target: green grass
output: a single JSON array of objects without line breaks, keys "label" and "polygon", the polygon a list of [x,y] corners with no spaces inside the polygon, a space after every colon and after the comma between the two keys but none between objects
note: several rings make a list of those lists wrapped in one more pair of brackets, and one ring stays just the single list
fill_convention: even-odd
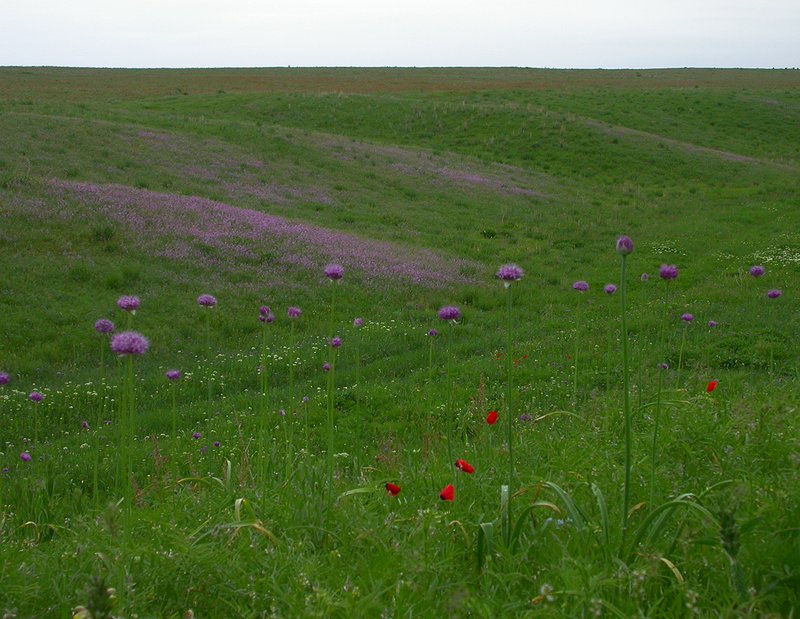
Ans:
[{"label": "green grass", "polygon": [[[800,520],[797,291],[800,71],[716,71],[336,70],[109,71],[3,68],[0,98],[0,370],[12,374],[0,394],[0,497],[0,608],[19,617],[62,617],[78,606],[98,608],[112,586],[114,616],[180,617],[191,608],[197,617],[411,616],[795,616],[800,602]],[[152,342],[147,355],[135,360],[137,404],[133,484],[123,492],[114,476],[120,447],[115,423],[123,368],[108,353],[101,371],[94,320],[128,321],[114,303],[123,293],[142,297],[133,325]],[[604,283],[619,283],[614,241],[623,232],[634,238],[628,289],[633,454],[628,529],[620,551],[624,465],[619,297],[602,294]],[[251,222],[258,212],[352,236],[298,248],[239,224],[220,238],[203,231],[214,205],[182,211],[195,197],[226,203]],[[330,292],[321,267],[350,254],[337,302],[335,331],[344,340],[336,362],[334,504],[329,508],[326,485],[326,345]],[[505,294],[493,273],[506,262],[517,262],[527,274],[514,288],[514,417],[514,461],[510,526],[502,518],[500,486],[507,483]],[[278,317],[268,328],[268,423],[259,418],[261,331],[257,309],[266,303]],[[451,279],[415,283],[381,270],[385,256],[449,273]],[[310,400],[292,415],[289,405],[289,305],[304,309],[296,324],[295,394]],[[653,505],[649,504],[653,421],[661,361],[673,368],[664,375]],[[437,498],[454,473],[446,448],[448,428],[455,456],[475,466],[474,476],[458,473],[454,503]],[[210,324],[214,359],[207,365],[204,316],[194,300],[203,292],[219,298]],[[163,373],[173,367],[185,372],[177,386],[178,437],[172,437],[172,393]],[[436,310],[458,304],[464,316],[457,329],[438,324]],[[658,266],[679,265],[666,309]],[[369,261],[347,250],[369,240],[387,243]],[[574,406],[575,317],[580,320],[578,406]],[[39,443],[33,445],[33,389],[41,390]],[[454,419],[447,419],[447,349],[451,356]],[[357,382],[354,317],[364,316]],[[97,198],[97,188],[110,185],[129,203]],[[429,328],[444,332],[433,341],[433,381],[428,381]],[[677,375],[685,311],[694,313]],[[762,280],[746,275],[751,264],[767,266]],[[388,480],[403,488],[395,499],[382,489]],[[580,278],[592,286],[584,296],[570,288]],[[483,421],[489,409],[502,414],[493,428]],[[155,214],[174,211],[179,229]],[[99,493],[93,492],[94,461],[99,462]],[[214,401],[207,403],[207,375],[213,378]],[[765,298],[770,287],[785,291],[779,300]]]}]

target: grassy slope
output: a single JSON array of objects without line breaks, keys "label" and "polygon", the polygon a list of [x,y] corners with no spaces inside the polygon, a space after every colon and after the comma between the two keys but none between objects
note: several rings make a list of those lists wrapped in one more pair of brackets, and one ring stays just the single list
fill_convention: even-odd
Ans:
[{"label": "grassy slope", "polygon": [[[168,395],[160,371],[174,365],[202,373],[204,345],[192,299],[209,289],[222,300],[215,328],[221,400],[213,416],[203,405],[202,386],[192,381],[181,387],[181,427],[221,438],[243,483],[221,491],[179,492],[151,457],[144,465],[152,477],[136,527],[157,540],[134,558],[111,525],[97,527],[79,512],[92,513],[86,498],[61,496],[88,473],[81,459],[61,461],[63,491],[16,495],[29,501],[9,523],[79,521],[67,529],[91,541],[77,549],[69,533],[34,546],[30,559],[23,559],[23,540],[0,575],[1,604],[42,616],[46,598],[62,609],[80,601],[88,573],[103,573],[122,589],[121,569],[136,586],[123,594],[128,608],[159,615],[206,604],[211,615],[274,606],[283,614],[414,613],[492,614],[522,611],[544,581],[587,593],[561,595],[552,612],[576,614],[596,597],[654,614],[677,614],[687,589],[700,590],[705,609],[735,606],[720,551],[697,550],[714,529],[697,531],[669,555],[692,579],[685,588],[665,582],[657,562],[637,565],[649,575],[640,602],[623,602],[630,583],[565,533],[529,531],[521,555],[493,564],[482,586],[458,575],[471,569],[470,549],[446,523],[453,517],[471,526],[495,517],[497,483],[480,414],[501,403],[502,375],[494,353],[502,347],[502,299],[490,277],[500,262],[517,261],[529,272],[517,294],[519,347],[530,358],[517,369],[521,410],[540,413],[570,406],[574,316],[582,300],[569,289],[572,280],[587,279],[595,290],[615,279],[616,257],[608,248],[622,230],[636,240],[635,270],[654,272],[663,261],[682,267],[669,316],[692,310],[700,323],[684,354],[688,367],[665,432],[659,492],[697,491],[725,477],[738,482],[718,507],[767,521],[742,541],[757,605],[786,612],[798,566],[788,558],[798,537],[786,532],[797,510],[795,390],[797,316],[765,305],[762,287],[797,288],[798,77],[795,72],[686,71],[622,72],[311,70],[148,72],[1,69],[0,200],[3,215],[2,358],[19,391],[5,406],[20,420],[22,395],[36,385],[64,391],[47,396],[48,410],[65,421],[53,430],[52,443],[77,448],[76,420],[93,401],[76,383],[96,379],[96,340],[89,329],[121,293],[140,293],[146,303],[136,323],[154,342],[141,367],[144,401],[141,430],[167,432]],[[304,352],[298,379],[305,394],[320,388],[318,336],[326,330],[326,294],[314,269],[300,269],[280,284],[269,283],[280,256],[262,252],[250,259],[217,256],[201,242],[195,249],[221,259],[220,269],[206,268],[196,260],[167,261],[154,255],[164,239],[155,229],[143,240],[81,196],[54,194],[48,179],[122,184],[146,191],[199,196],[410,247],[434,249],[441,261],[468,259],[461,272],[477,282],[433,291],[389,279],[366,284],[367,268],[348,270],[346,301],[339,308],[340,331],[358,314],[368,317],[361,353],[367,362],[363,380],[340,395],[342,467],[341,490],[384,477],[402,479],[407,499],[394,517],[380,500],[342,503],[334,521],[321,521],[314,495],[317,470],[301,456],[290,488],[277,473],[268,488],[251,488],[244,454],[251,448],[236,439],[234,417],[249,431],[259,333],[253,309],[265,301],[279,309],[297,303],[306,310],[298,333]],[[596,479],[610,495],[618,479],[617,390],[605,393],[608,300],[592,295],[582,311],[581,413],[589,423],[556,422],[524,434],[522,485],[549,477],[581,493],[581,480]],[[486,472],[451,514],[431,504],[448,470],[428,444],[444,426],[426,417],[427,331],[436,307],[459,303],[467,316],[453,350],[459,379],[455,397],[465,430],[479,433],[467,450]],[[663,357],[653,342],[662,314],[660,289],[638,281],[632,282],[633,334],[645,403],[654,395],[653,365]],[[281,540],[265,565],[260,542],[196,542],[198,528],[231,519],[232,500],[246,495]],[[43,574],[71,554],[78,565],[49,588],[20,581],[15,565]],[[184,467],[219,474],[219,457],[197,455],[186,437]],[[709,377],[721,378],[726,390],[718,411],[698,394]],[[769,282],[754,284],[742,271],[756,261],[768,264]],[[96,564],[91,552],[121,553],[117,570]],[[637,427],[642,455],[651,425],[647,408]],[[275,364],[276,403],[285,400],[285,371]],[[351,348],[340,379],[346,387],[355,381]],[[681,331],[671,334],[667,359],[676,366]],[[220,553],[237,557],[231,574],[220,571]],[[314,397],[309,417],[321,423],[323,402]],[[636,479],[644,490],[648,473],[644,455]],[[707,334],[701,325],[712,317],[725,327]],[[184,559],[168,564],[162,554],[168,546]],[[771,359],[781,370],[779,376],[762,376]],[[428,528],[441,539],[432,549],[426,540]],[[10,464],[19,450],[15,443],[4,452]],[[395,588],[398,565],[408,579]],[[532,574],[512,567],[528,560]],[[360,555],[347,571],[339,562]]]}]

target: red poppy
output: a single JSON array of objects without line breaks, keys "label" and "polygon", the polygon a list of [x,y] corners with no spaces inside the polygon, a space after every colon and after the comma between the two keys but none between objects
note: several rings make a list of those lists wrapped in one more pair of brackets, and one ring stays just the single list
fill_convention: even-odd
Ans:
[{"label": "red poppy", "polygon": [[458,459],[455,463],[456,468],[466,473],[470,474],[474,473],[474,468],[466,461],[462,459]]},{"label": "red poppy", "polygon": [[490,411],[487,416],[486,418],[486,422],[490,425],[494,425],[497,421],[499,416],[497,412],[495,411]]},{"label": "red poppy", "polygon": [[454,485],[448,485],[441,491],[440,495],[440,499],[444,501],[454,501]]},{"label": "red poppy", "polygon": [[706,392],[709,393],[713,392],[716,388],[718,384],[718,381],[714,380],[709,382],[706,389]]},{"label": "red poppy", "polygon": [[401,489],[399,486],[389,482],[385,483],[385,487],[388,493],[392,496],[396,496],[400,493]]},{"label": "red poppy", "polygon": [[528,355],[523,355],[522,359],[524,360],[528,359]]}]

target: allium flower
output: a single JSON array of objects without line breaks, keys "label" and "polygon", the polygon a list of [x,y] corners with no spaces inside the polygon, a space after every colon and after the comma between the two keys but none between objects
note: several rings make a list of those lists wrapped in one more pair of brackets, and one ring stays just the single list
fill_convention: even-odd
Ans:
[{"label": "allium flower", "polygon": [[749,270],[749,274],[752,276],[757,278],[763,276],[765,273],[765,268],[760,265],[754,265]]},{"label": "allium flower", "polygon": [[324,272],[325,276],[329,279],[333,281],[339,280],[343,278],[344,273],[344,269],[341,265],[335,264],[330,264],[325,267]]},{"label": "allium flower", "polygon": [[100,319],[95,322],[94,327],[97,333],[104,334],[108,334],[114,332],[115,326],[113,322],[107,319]]},{"label": "allium flower", "polygon": [[360,317],[358,317],[353,320],[353,325],[356,329],[362,327],[364,323],[364,319]]},{"label": "allium flower", "polygon": [[645,272],[646,273],[642,273],[640,278],[642,282],[650,280],[649,279],[649,274]]},{"label": "allium flower", "polygon": [[616,243],[616,249],[617,253],[623,256],[626,256],[632,253],[634,248],[632,240],[627,236],[624,235],[619,237]]},{"label": "allium flower", "polygon": [[120,309],[134,313],[140,306],[140,299],[135,296],[122,296],[117,300],[117,305]]},{"label": "allium flower", "polygon": [[447,485],[440,493],[440,499],[444,501],[454,501],[454,485]]},{"label": "allium flower", "polygon": [[2,372],[0,374],[0,385],[5,385],[9,383],[10,379],[10,377],[8,373]]},{"label": "allium flower", "polygon": [[455,321],[459,319],[461,315],[458,307],[452,306],[445,306],[440,309],[438,313],[438,317],[443,320],[450,321]]},{"label": "allium flower", "polygon": [[33,391],[28,395],[29,400],[36,403],[41,402],[44,397],[45,396],[41,393],[37,391]]},{"label": "allium flower", "polygon": [[388,481],[385,485],[385,487],[386,491],[392,496],[396,496],[401,492],[401,488],[399,486],[389,482]]},{"label": "allium flower", "polygon": [[617,290],[617,289],[616,285],[609,283],[604,288],[604,292],[608,295],[613,295]]},{"label": "allium flower", "polygon": [[492,425],[493,425],[497,422],[499,415],[496,411],[490,411],[487,415],[486,420],[487,424]]},{"label": "allium flower", "polygon": [[171,369],[171,370],[166,371],[165,375],[168,380],[172,381],[176,381],[180,379],[181,378],[181,374],[180,370],[175,369]]},{"label": "allium flower", "polygon": [[523,277],[524,273],[523,269],[514,264],[508,264],[500,267],[496,275],[500,279],[501,279],[506,287],[510,286],[511,283],[519,280]]},{"label": "allium flower", "polygon": [[663,370],[665,371],[669,369],[669,365],[665,362],[663,362],[658,365],[659,369]]},{"label": "allium flower", "polygon": [[259,309],[259,314],[262,316],[266,316],[271,313],[270,307],[268,306],[261,306]]},{"label": "allium flower", "polygon": [[219,441],[214,441],[213,444],[214,447],[217,448],[221,447],[221,442]]},{"label": "allium flower", "polygon": [[292,319],[295,319],[301,316],[302,312],[300,308],[298,307],[289,307],[287,310],[287,316]]},{"label": "allium flower", "polygon": [[529,422],[533,419],[531,415],[527,413],[523,413],[518,417],[519,421],[524,422]]},{"label": "allium flower", "polygon": [[687,323],[693,322],[694,318],[693,314],[689,313],[685,313],[681,315],[681,320]]},{"label": "allium flower", "polygon": [[112,337],[110,345],[113,352],[120,356],[133,355],[142,355],[149,349],[149,341],[142,335],[136,332],[129,331],[116,334]]},{"label": "allium flower", "polygon": [[213,296],[209,294],[201,294],[197,299],[197,303],[201,306],[209,308],[216,306],[218,300]]},{"label": "allium flower", "polygon": [[330,340],[330,344],[332,348],[337,348],[341,346],[342,341],[340,337],[336,336],[335,336]]},{"label": "allium flower", "polygon": [[713,328],[717,327],[717,322],[713,320],[709,320],[708,323],[707,322],[709,328]]},{"label": "allium flower", "polygon": [[82,420],[81,424],[81,428],[85,430],[88,430],[90,427],[89,422],[86,420]]},{"label": "allium flower", "polygon": [[455,462],[456,468],[466,473],[470,474],[474,473],[474,469],[466,460],[460,459]]},{"label": "allium flower", "polygon": [[427,336],[430,337],[434,337],[438,336],[439,333],[437,329],[431,329],[427,332]]},{"label": "allium flower", "polygon": [[706,388],[706,392],[709,393],[713,392],[716,388],[718,384],[718,381],[714,380],[708,383]]},{"label": "allium flower", "polygon": [[767,292],[767,294],[768,298],[773,299],[780,298],[778,297],[782,296],[782,291],[778,289],[773,289]]},{"label": "allium flower", "polygon": [[260,313],[258,319],[260,322],[264,322],[270,325],[273,321],[274,323],[275,318],[274,314],[270,311],[268,313],[264,314]]},{"label": "allium flower", "polygon": [[195,440],[199,440],[202,436],[203,435],[199,432],[195,431],[192,435],[192,438]]},{"label": "allium flower", "polygon": [[25,451],[23,451],[19,456],[21,461],[26,462],[26,463],[31,461],[33,459],[32,458],[29,452]]},{"label": "allium flower", "polygon": [[678,269],[676,265],[670,265],[662,264],[659,270],[659,275],[662,279],[667,280],[672,280],[678,278]]},{"label": "allium flower", "polygon": [[589,284],[582,280],[580,280],[573,283],[572,288],[580,292],[584,292],[589,290]]},{"label": "allium flower", "polygon": [[302,402],[305,404],[307,404],[310,400],[309,396],[305,396],[302,398]]},{"label": "allium flower", "polygon": [[322,366],[322,370],[325,372],[329,372],[331,370],[331,366],[330,363],[326,362],[324,362]]}]

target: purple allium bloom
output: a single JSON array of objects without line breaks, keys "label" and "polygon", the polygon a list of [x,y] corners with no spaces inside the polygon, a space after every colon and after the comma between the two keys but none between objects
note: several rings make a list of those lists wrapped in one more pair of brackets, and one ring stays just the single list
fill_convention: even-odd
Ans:
[{"label": "purple allium bloom", "polygon": [[362,327],[364,323],[364,319],[360,317],[358,317],[354,319],[353,324],[354,327],[358,328]]},{"label": "purple allium bloom", "polygon": [[175,369],[171,369],[171,370],[166,371],[165,375],[168,380],[172,381],[176,381],[180,379],[181,378],[181,374],[180,370]]},{"label": "purple allium bloom", "polygon": [[329,279],[333,281],[339,280],[343,278],[344,273],[344,269],[341,265],[335,264],[330,264],[325,267],[324,272],[325,276]]},{"label": "purple allium bloom", "polygon": [[642,273],[640,278],[642,282],[650,280],[649,279],[649,274],[645,272],[646,273]]},{"label": "purple allium bloom", "polygon": [[135,296],[121,296],[117,301],[117,305],[120,309],[134,313],[140,306],[140,299]]},{"label": "purple allium bloom", "polygon": [[136,332],[129,331],[120,333],[112,337],[110,345],[113,352],[120,356],[135,355],[142,355],[149,349],[149,341],[142,335]]},{"label": "purple allium bloom", "polygon": [[528,422],[532,420],[532,416],[528,413],[524,413],[519,416],[519,421],[524,422]]},{"label": "purple allium bloom", "polygon": [[85,430],[88,430],[90,426],[89,427],[89,423],[87,420],[83,420],[81,423],[81,428]]},{"label": "purple allium bloom", "polygon": [[203,435],[199,432],[195,431],[192,435],[192,438],[195,440],[199,440],[202,436]]},{"label": "purple allium bloom", "polygon": [[322,364],[322,370],[325,372],[329,372],[331,368],[331,367],[330,363],[326,362]]},{"label": "purple allium bloom", "polygon": [[765,273],[765,268],[760,265],[754,265],[749,270],[749,274],[752,276],[757,278],[763,276]]},{"label": "purple allium bloom", "polygon": [[709,320],[711,321],[708,321],[708,327],[713,328],[717,327],[717,322],[713,320]]},{"label": "purple allium bloom", "polygon": [[580,292],[584,292],[589,290],[589,284],[582,280],[580,280],[573,283],[572,288]]},{"label": "purple allium bloom", "polygon": [[205,445],[201,447],[199,451],[201,455],[205,455],[205,454],[208,450],[208,446],[206,445]]},{"label": "purple allium bloom", "polygon": [[626,256],[632,253],[634,248],[632,240],[628,236],[624,235],[619,237],[616,243],[616,252],[622,256]]},{"label": "purple allium bloom", "polygon": [[274,314],[271,311],[266,314],[259,314],[258,319],[261,322],[265,322],[268,324],[272,324],[270,323],[274,322],[275,318]]},{"label": "purple allium bloom", "polygon": [[221,447],[221,442],[219,441],[214,441],[213,444],[214,447],[217,448]]},{"label": "purple allium bloom", "polygon": [[2,474],[8,474],[9,472],[9,467],[3,467],[2,472]]},{"label": "purple allium bloom", "polygon": [[681,320],[688,323],[693,322],[694,318],[693,314],[689,313],[685,313],[681,315]]},{"label": "purple allium bloom", "polygon": [[197,303],[201,306],[211,308],[216,306],[217,302],[216,298],[209,294],[201,294],[197,299]]},{"label": "purple allium bloom", "polygon": [[427,336],[431,337],[435,337],[438,336],[439,333],[437,329],[431,329],[427,332]]},{"label": "purple allium bloom", "polygon": [[311,399],[307,396],[305,396],[302,398],[302,402],[305,404],[307,404],[310,400]]},{"label": "purple allium bloom", "polygon": [[342,342],[341,338],[338,336],[334,336],[330,341],[330,343],[331,347],[336,348],[340,347]]},{"label": "purple allium bloom", "polygon": [[613,295],[617,290],[617,288],[614,284],[608,283],[604,288],[604,292],[609,295]]},{"label": "purple allium bloom", "polygon": [[496,275],[499,279],[503,280],[505,286],[509,286],[511,282],[519,281],[523,277],[524,273],[523,269],[514,264],[508,264],[500,267]]},{"label": "purple allium bloom", "polygon": [[768,298],[773,299],[780,298],[778,297],[782,296],[782,291],[778,289],[772,289],[767,292],[767,294]]},{"label": "purple allium bloom", "polygon": [[287,310],[287,314],[289,318],[294,319],[295,319],[301,316],[302,312],[300,308],[298,307],[289,307]]},{"label": "purple allium bloom", "polygon": [[26,462],[26,463],[31,461],[32,457],[29,452],[25,451],[23,451],[19,456],[21,461]]},{"label": "purple allium bloom", "polygon": [[36,403],[41,402],[44,397],[45,396],[41,393],[37,391],[33,391],[28,395],[29,400]]},{"label": "purple allium bloom", "polygon": [[451,321],[455,321],[459,319],[461,315],[459,308],[454,306],[445,306],[440,309],[438,313],[438,317],[443,320]]},{"label": "purple allium bloom", "polygon": [[676,265],[670,265],[662,264],[659,270],[659,275],[662,279],[667,280],[672,280],[678,278],[678,269]]},{"label": "purple allium bloom", "polygon": [[9,383],[10,379],[10,377],[8,373],[4,372],[0,373],[0,385],[5,385]]},{"label": "purple allium bloom", "polygon": [[96,331],[101,334],[108,334],[113,332],[115,328],[114,323],[107,319],[100,319],[95,322],[94,327]]},{"label": "purple allium bloom", "polygon": [[259,309],[259,315],[263,316],[267,316],[271,311],[269,306],[261,306]]},{"label": "purple allium bloom", "polygon": [[669,369],[669,365],[665,362],[663,362],[658,365],[659,369],[663,370],[665,371]]}]

